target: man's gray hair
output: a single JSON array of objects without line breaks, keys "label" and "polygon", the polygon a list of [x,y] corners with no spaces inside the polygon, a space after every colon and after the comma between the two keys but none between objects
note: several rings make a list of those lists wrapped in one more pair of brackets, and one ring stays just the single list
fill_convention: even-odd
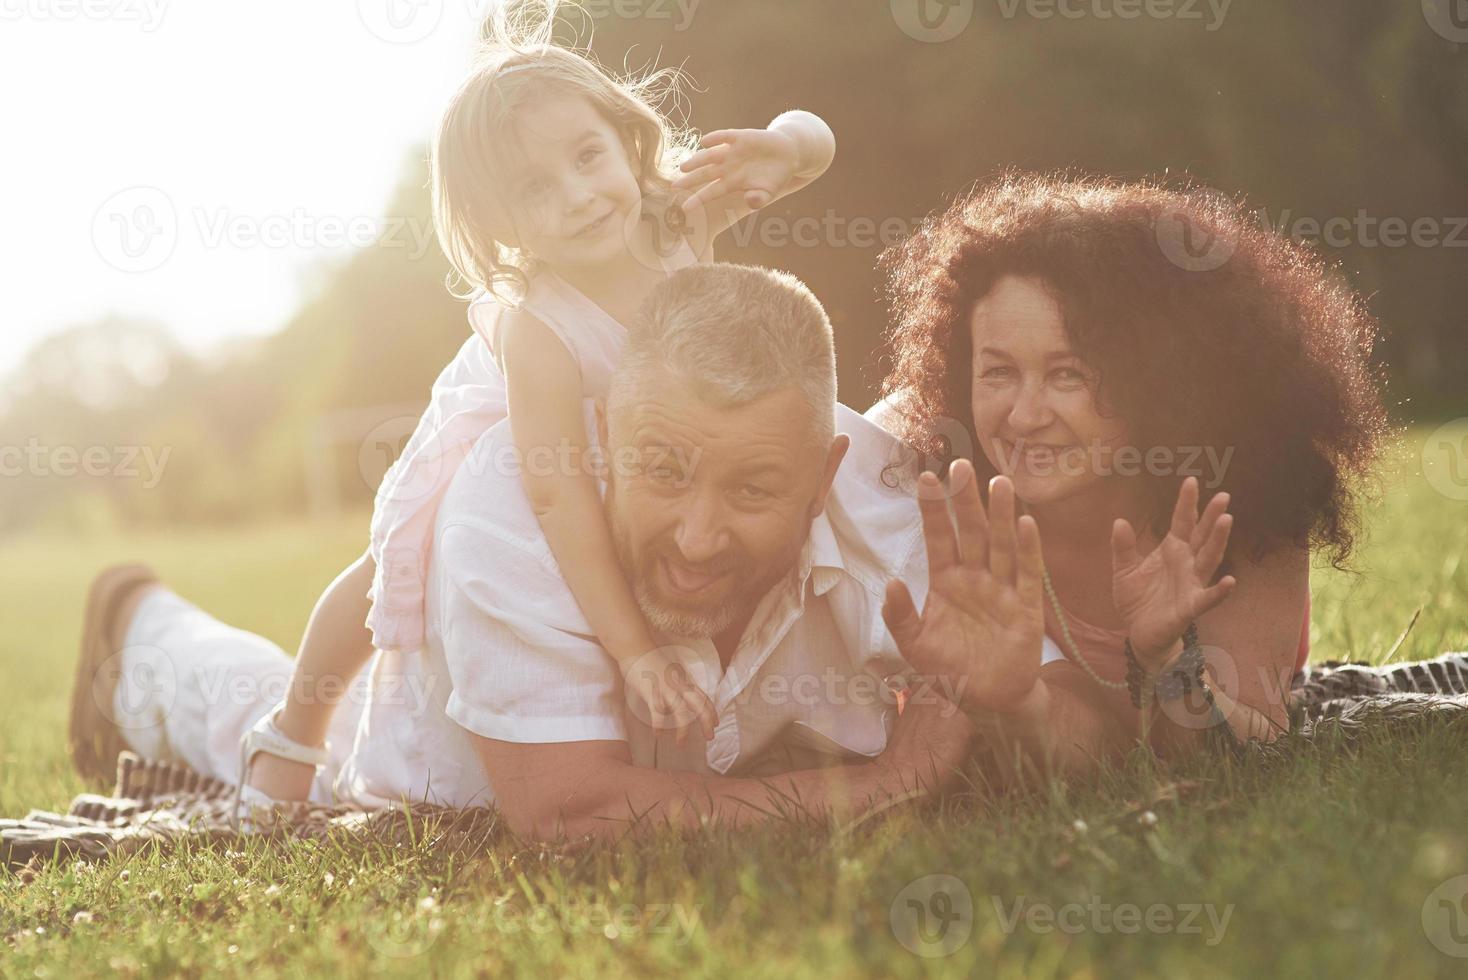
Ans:
[{"label": "man's gray hair", "polygon": [[649,375],[664,370],[691,386],[712,405],[735,408],[784,389],[797,389],[811,408],[811,437],[823,452],[834,438],[836,393],[835,353],[831,325],[821,304],[800,280],[785,272],[737,264],[717,263],[684,268],[653,289],[636,314],[608,394],[609,416],[637,400]]}]

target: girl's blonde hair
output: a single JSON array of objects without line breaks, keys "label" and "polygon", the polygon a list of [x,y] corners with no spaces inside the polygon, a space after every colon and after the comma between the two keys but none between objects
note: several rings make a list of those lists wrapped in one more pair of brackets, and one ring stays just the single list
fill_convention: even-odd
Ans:
[{"label": "girl's blonde hair", "polygon": [[646,70],[616,77],[595,62],[587,46],[561,47],[553,40],[560,8],[576,6],[555,0],[520,0],[500,5],[486,29],[486,37],[475,56],[472,71],[450,101],[442,117],[431,156],[432,205],[437,238],[458,279],[472,291],[482,287],[507,304],[519,303],[536,268],[533,256],[494,238],[489,229],[503,225],[509,212],[501,195],[504,151],[514,114],[528,103],[548,93],[580,95],[617,131],[631,158],[634,173],[654,215],[666,205],[677,168],[695,147],[694,133],[672,122],[662,110],[667,103],[679,104],[682,75],[677,69]]}]

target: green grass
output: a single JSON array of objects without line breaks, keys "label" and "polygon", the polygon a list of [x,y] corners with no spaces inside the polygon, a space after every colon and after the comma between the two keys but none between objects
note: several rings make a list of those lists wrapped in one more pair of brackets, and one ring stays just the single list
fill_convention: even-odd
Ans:
[{"label": "green grass", "polygon": [[[171,973],[631,976],[677,971],[696,975],[1299,976],[1460,976],[1466,961],[1440,953],[1423,931],[1423,903],[1440,883],[1468,872],[1468,737],[1440,725],[1412,738],[1375,739],[1351,751],[1321,743],[1284,762],[1198,760],[1168,774],[1139,759],[1090,783],[906,812],[838,838],[790,825],[683,840],[671,836],[580,851],[499,844],[475,854],[453,853],[427,837],[400,847],[328,844],[143,854],[94,866],[48,867],[30,881],[0,874],[0,973],[53,976]],[[362,545],[365,517],[332,522],[83,541],[52,537],[0,545],[0,814],[16,815],[36,805],[62,809],[82,786],[64,754],[64,729],[80,608],[89,574],[124,557],[148,559],[184,594],[232,622],[292,647],[317,591]],[[1380,660],[1419,606],[1423,615],[1398,656],[1413,659],[1468,646],[1468,504],[1440,497],[1420,476],[1402,476],[1372,513],[1359,577],[1315,572],[1314,656]],[[897,941],[891,923],[894,900],[909,883],[929,875],[955,875],[973,899],[969,939],[948,957],[920,959]],[[1193,903],[1230,915],[1220,936],[1205,914],[1199,932],[1098,930],[1131,925],[1098,907],[1165,905],[1179,919]],[[1004,925],[1015,910],[1067,907],[1068,932]],[[1136,817],[1149,805],[1159,820],[1150,831]]]}]

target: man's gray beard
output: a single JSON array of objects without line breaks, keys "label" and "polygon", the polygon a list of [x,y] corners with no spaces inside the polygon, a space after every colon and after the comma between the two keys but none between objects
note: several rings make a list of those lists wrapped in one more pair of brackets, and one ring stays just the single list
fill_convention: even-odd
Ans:
[{"label": "man's gray beard", "polygon": [[661,633],[688,638],[711,638],[725,631],[737,621],[745,606],[739,597],[734,597],[706,615],[679,609],[667,608],[659,603],[650,583],[634,572],[633,587],[634,595],[643,614],[650,626]]}]

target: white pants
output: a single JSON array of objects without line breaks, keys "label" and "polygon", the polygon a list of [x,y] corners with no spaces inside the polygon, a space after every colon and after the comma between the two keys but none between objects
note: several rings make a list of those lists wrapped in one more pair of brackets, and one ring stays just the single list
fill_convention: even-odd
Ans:
[{"label": "white pants", "polygon": [[[259,636],[226,625],[162,587],[141,600],[127,632],[113,710],[127,746],[144,758],[181,762],[200,773],[233,783],[240,781],[240,742],[245,732],[286,697],[294,662],[278,646]],[[332,760],[318,772],[309,798],[318,803],[334,802],[332,787],[350,751],[367,695],[367,671],[354,678],[333,717],[327,738]]]}]

